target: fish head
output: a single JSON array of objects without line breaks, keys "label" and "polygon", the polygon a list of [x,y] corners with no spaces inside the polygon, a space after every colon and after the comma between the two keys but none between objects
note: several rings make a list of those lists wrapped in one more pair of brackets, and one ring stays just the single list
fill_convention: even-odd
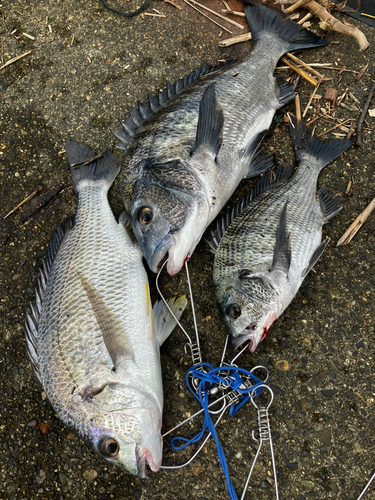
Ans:
[{"label": "fish head", "polygon": [[107,461],[141,478],[146,477],[146,463],[154,473],[159,470],[162,459],[162,445],[161,426],[162,422],[161,411],[154,398],[138,391],[127,388],[127,400],[119,399],[115,403],[113,398],[107,397],[100,406],[101,410],[91,420],[90,440],[95,450]]},{"label": "fish head", "polygon": [[247,341],[249,341],[249,350],[253,353],[261,341],[267,336],[269,328],[278,316],[279,307],[277,294],[275,290],[267,279],[261,276],[255,276],[242,271],[237,275],[225,284],[221,283],[220,286],[216,286],[216,296],[219,308],[228,330],[229,335],[233,348],[237,348]]},{"label": "fish head", "polygon": [[122,183],[121,188],[126,210],[131,222],[133,231],[150,269],[154,272],[158,272],[165,259],[168,257],[167,270],[170,275],[178,273],[183,266],[185,261],[193,252],[207,224],[208,214],[208,207],[201,184],[193,172],[178,159],[162,164],[146,162],[139,166],[137,172],[127,176]]}]

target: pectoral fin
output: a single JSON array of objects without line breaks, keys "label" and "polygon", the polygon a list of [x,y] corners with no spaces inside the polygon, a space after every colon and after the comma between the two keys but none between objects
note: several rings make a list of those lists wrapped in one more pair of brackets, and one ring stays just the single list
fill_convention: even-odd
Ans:
[{"label": "pectoral fin", "polygon": [[276,237],[276,241],[274,249],[273,260],[271,268],[271,272],[276,271],[282,272],[283,274],[288,275],[289,270],[291,262],[291,247],[289,235],[287,234],[286,219],[287,202],[286,202],[281,213],[277,230]]},{"label": "pectoral fin", "polygon": [[[175,318],[179,319],[181,316],[187,304],[187,300],[185,296],[180,296],[182,297],[170,299],[168,302],[168,308],[163,301],[159,301],[154,304],[153,309],[155,333],[160,345],[166,340],[173,330],[177,323]],[[171,314],[170,310],[172,311],[173,315]]]},{"label": "pectoral fin", "polygon": [[128,336],[125,331],[122,323],[107,306],[94,286],[88,282],[85,276],[80,273],[78,273],[85,291],[87,295],[93,311],[96,320],[98,324],[103,337],[104,342],[113,363],[114,371],[115,371],[121,359],[128,358],[134,359],[133,349]]},{"label": "pectoral fin", "polygon": [[223,111],[216,99],[215,94],[215,84],[210,84],[205,90],[202,96],[199,108],[199,115],[195,142],[192,153],[194,155],[200,150],[204,149],[210,151],[212,155],[216,158],[221,146],[222,140],[222,134],[224,119]]}]

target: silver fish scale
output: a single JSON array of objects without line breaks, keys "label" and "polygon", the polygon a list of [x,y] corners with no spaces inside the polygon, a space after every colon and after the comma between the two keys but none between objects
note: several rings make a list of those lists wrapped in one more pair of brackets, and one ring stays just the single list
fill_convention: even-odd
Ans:
[{"label": "silver fish scale", "polygon": [[[151,321],[148,301],[147,276],[142,264],[142,255],[137,245],[129,245],[123,229],[116,223],[107,202],[102,200],[107,196],[102,187],[97,186],[81,190],[77,219],[74,227],[65,237],[51,270],[46,291],[43,298],[43,308],[39,323],[37,349],[43,387],[49,399],[63,421],[68,424],[77,422],[76,413],[83,411],[99,420],[101,415],[105,421],[95,423],[106,427],[110,424],[116,428],[126,425],[133,429],[136,422],[120,421],[110,416],[110,411],[125,405],[133,406],[132,401],[140,400],[139,392],[122,391],[121,386],[124,376],[111,371],[113,366],[88,297],[82,285],[82,275],[94,287],[108,309],[118,321],[120,327],[131,339],[133,345],[135,373],[127,373],[130,380],[134,378],[134,386],[148,387],[161,410],[162,405],[161,382],[159,371],[151,359],[140,359],[131,332],[139,332],[143,325],[145,332],[150,331],[147,324]],[[90,401],[78,403],[85,388],[100,386],[109,380],[119,384],[116,390],[106,388]],[[93,426],[89,420],[81,418],[79,422],[86,422],[89,429]],[[144,348],[150,350],[149,339],[145,338]],[[87,436],[88,429],[80,429],[82,438]],[[141,344],[143,339],[137,339]]]}]

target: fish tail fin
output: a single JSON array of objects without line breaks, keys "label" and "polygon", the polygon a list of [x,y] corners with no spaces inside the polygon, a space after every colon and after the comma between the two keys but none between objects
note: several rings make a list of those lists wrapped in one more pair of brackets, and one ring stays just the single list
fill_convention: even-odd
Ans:
[{"label": "fish tail fin", "polygon": [[322,39],[291,20],[284,17],[279,11],[254,2],[250,0],[244,0],[244,10],[253,40],[257,40],[262,32],[267,32],[275,34],[289,43],[288,51],[317,47],[327,45],[329,41]]},{"label": "fish tail fin", "polygon": [[109,189],[119,172],[120,168],[120,164],[121,154],[110,150],[106,151],[103,155],[98,155],[85,145],[67,138],[66,145],[66,151],[75,192],[78,193],[82,182],[92,181],[96,182],[100,181],[104,181],[104,185]]},{"label": "fish tail fin", "polygon": [[338,139],[322,140],[313,135],[311,131],[307,129],[306,125],[302,121],[298,121],[293,115],[289,114],[290,125],[290,129],[298,160],[304,160],[309,155],[319,160],[320,169],[324,168],[325,166],[345,152],[351,145],[351,141],[348,139]]}]

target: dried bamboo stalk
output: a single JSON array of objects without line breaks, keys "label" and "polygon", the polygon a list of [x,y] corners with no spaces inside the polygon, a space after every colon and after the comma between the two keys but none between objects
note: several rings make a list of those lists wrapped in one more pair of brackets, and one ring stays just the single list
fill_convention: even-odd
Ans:
[{"label": "dried bamboo stalk", "polygon": [[367,219],[371,213],[375,208],[375,197],[361,214],[360,214],[350,226],[337,243],[337,246],[348,244],[352,239]]}]

